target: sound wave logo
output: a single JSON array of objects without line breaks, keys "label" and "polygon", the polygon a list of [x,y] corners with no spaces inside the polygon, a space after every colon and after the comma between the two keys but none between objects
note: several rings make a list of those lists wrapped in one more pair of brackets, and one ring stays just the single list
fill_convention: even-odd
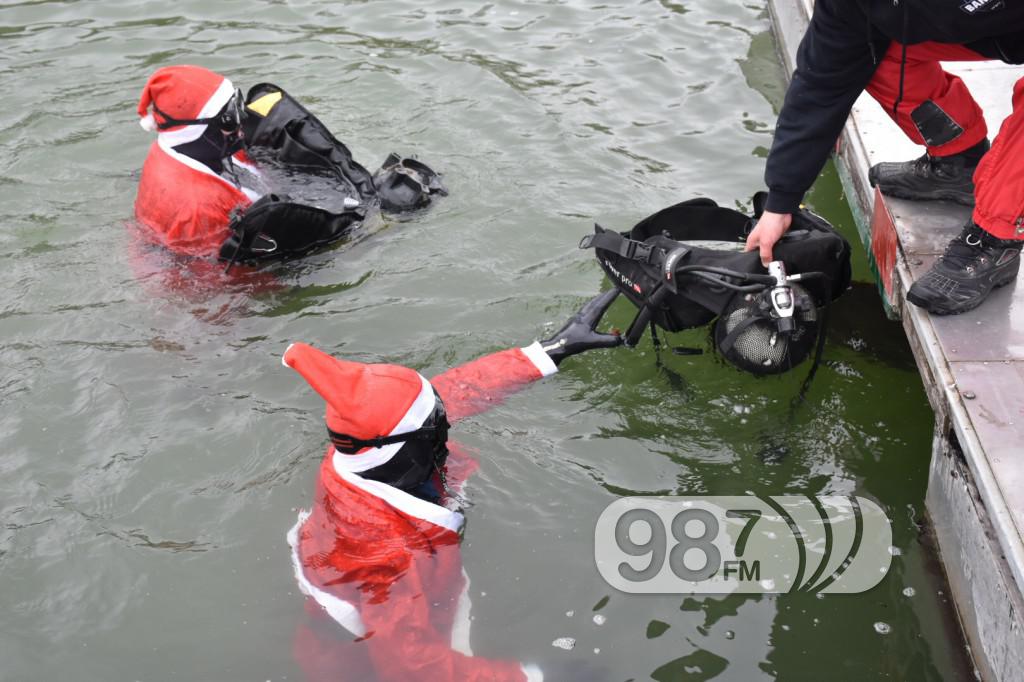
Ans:
[{"label": "sound wave logo", "polygon": [[868,499],[850,496],[778,496],[772,497],[734,496],[726,497],[636,497],[619,499],[606,508],[595,526],[595,558],[599,572],[610,585],[627,593],[859,593],[874,587],[888,572],[893,554],[890,522],[880,507]]}]

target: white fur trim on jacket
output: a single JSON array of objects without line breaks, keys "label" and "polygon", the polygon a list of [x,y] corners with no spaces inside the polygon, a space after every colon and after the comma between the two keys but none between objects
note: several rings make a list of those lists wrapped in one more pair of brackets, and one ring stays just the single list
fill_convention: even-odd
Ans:
[{"label": "white fur trim on jacket", "polygon": [[166,145],[162,134],[158,136],[157,143],[160,149],[174,160],[196,171],[210,176],[230,187],[241,192],[253,203],[263,195],[255,190],[242,186],[238,186],[228,179],[214,172],[211,168],[200,162],[186,155],[176,151],[173,147]]},{"label": "white fur trim on jacket", "polygon": [[544,350],[539,341],[536,341],[529,346],[520,349],[531,361],[541,373],[545,377],[555,373],[559,370],[555,364]]},{"label": "white fur trim on jacket", "polygon": [[287,540],[292,549],[292,562],[295,576],[301,591],[315,600],[332,618],[355,636],[362,637],[366,635],[366,628],[356,607],[349,602],[321,590],[308,581],[304,573],[299,555],[298,533],[309,515],[309,511],[301,511],[297,522],[287,534]]},{"label": "white fur trim on jacket", "polygon": [[[157,144],[162,152],[179,163],[184,165],[194,170],[216,178],[228,186],[241,191],[249,201],[254,202],[258,199],[263,196],[258,190],[235,184],[222,175],[218,175],[214,173],[212,168],[192,158],[175,151],[173,147],[164,143],[163,132],[157,137]],[[237,159],[233,163],[240,163]]]},{"label": "white fur trim on jacket", "polygon": [[366,479],[353,472],[337,467],[338,457],[334,457],[335,470],[343,480],[368,493],[383,500],[400,512],[452,531],[456,533],[460,532],[464,524],[464,516],[460,513],[422,499],[385,483]]},{"label": "white fur trim on jacket", "polygon": [[523,672],[526,677],[526,682],[544,682],[544,677],[543,673],[539,667],[533,664],[523,664],[521,667]]}]

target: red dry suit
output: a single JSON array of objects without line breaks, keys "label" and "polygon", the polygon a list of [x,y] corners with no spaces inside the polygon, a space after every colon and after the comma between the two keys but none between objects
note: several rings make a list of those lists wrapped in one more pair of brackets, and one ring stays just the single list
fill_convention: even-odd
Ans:
[{"label": "red dry suit", "polygon": [[[353,680],[457,682],[533,682],[544,679],[539,669],[513,661],[473,657],[468,648],[468,608],[464,593],[468,580],[462,569],[459,541],[464,519],[459,512],[423,500],[384,483],[368,480],[351,471],[353,458],[330,449],[321,466],[313,509],[302,513],[288,537],[296,577],[302,591],[309,596],[314,617],[300,628],[296,641],[296,657],[310,680]],[[447,371],[430,381],[444,402],[451,423],[489,408],[511,393],[558,370],[537,342],[528,347],[501,351]],[[455,446],[446,466],[449,483],[463,480],[477,465]]]},{"label": "red dry suit", "polygon": [[[144,165],[135,205],[135,215],[153,241],[176,253],[193,256],[216,256],[229,233],[230,212],[238,207],[247,207],[259,197],[259,193],[244,187],[239,187],[201,162],[175,150],[176,137],[183,129],[159,133],[158,138],[152,145]],[[254,173],[258,173],[241,151],[232,156],[232,163]]]}]

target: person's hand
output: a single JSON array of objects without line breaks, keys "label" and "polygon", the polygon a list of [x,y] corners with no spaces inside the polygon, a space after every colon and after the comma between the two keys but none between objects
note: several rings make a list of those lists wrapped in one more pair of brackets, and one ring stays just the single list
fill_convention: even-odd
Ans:
[{"label": "person's hand", "polygon": [[608,333],[601,333],[594,331],[603,315],[617,296],[619,290],[613,289],[597,296],[589,301],[554,335],[550,339],[539,341],[542,347],[557,366],[565,358],[593,348],[611,348],[622,344],[622,338],[618,332]]},{"label": "person's hand", "polygon": [[766,268],[772,260],[772,249],[782,236],[789,228],[792,222],[792,215],[765,211],[760,218],[754,229],[749,233],[744,251],[759,250],[761,262]]}]

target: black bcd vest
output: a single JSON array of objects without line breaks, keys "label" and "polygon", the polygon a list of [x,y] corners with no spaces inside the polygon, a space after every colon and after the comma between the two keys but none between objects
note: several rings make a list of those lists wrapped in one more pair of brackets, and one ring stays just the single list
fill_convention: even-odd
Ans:
[{"label": "black bcd vest", "polygon": [[[670,333],[707,324],[724,310],[737,292],[691,274],[679,274],[670,292],[664,288],[666,267],[675,268],[697,264],[743,273],[766,274],[757,251],[718,250],[687,243],[697,241],[743,243],[762,212],[765,195],[759,192],[754,198],[755,215],[749,216],[735,210],[719,206],[710,198],[691,199],[661,210],[642,220],[627,232],[617,233],[595,225],[595,234],[583,237],[580,248],[594,248],[598,261],[609,279],[637,307],[648,312],[650,321]],[[825,219],[803,208],[793,214],[793,225],[773,249],[773,257],[784,262],[788,274],[819,272],[824,276],[802,283],[819,307],[827,305],[848,288],[851,278],[850,245]],[[667,265],[666,257],[673,253],[673,262]],[[660,291],[653,301],[650,296]]]}]

